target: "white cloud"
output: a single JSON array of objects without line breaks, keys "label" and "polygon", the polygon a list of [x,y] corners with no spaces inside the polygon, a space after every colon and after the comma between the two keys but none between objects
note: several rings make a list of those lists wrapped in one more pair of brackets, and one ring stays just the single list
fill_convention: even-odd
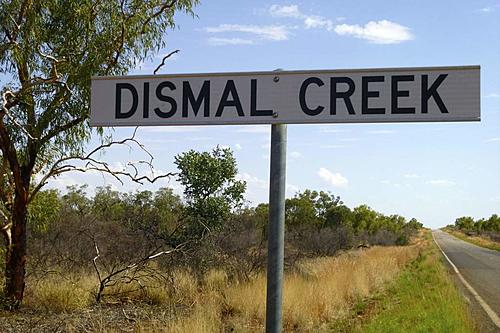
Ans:
[{"label": "white cloud", "polygon": [[439,180],[434,180],[426,181],[426,184],[438,186],[454,186],[455,184],[455,182],[449,180],[443,179],[437,179]]},{"label": "white cloud", "polygon": [[269,25],[265,26],[251,25],[229,24],[221,24],[215,27],[206,27],[205,31],[209,33],[246,33],[252,35],[261,40],[277,41],[281,41],[289,39],[290,32],[288,27],[281,25]]},{"label": "white cloud", "polygon": [[402,177],[409,179],[413,179],[420,178],[421,176],[411,173],[413,174],[406,174]]},{"label": "white cloud", "polygon": [[318,170],[317,175],[326,182],[335,187],[342,187],[347,186],[348,182],[347,178],[346,178],[339,173],[333,173],[327,169],[323,167],[322,167]]},{"label": "white cloud", "polygon": [[251,45],[255,44],[255,41],[249,39],[235,38],[225,38],[211,37],[207,39],[208,43],[213,46],[234,45]]},{"label": "white cloud", "polygon": [[389,180],[381,180],[380,183],[385,184],[389,184],[392,182]]},{"label": "white cloud", "polygon": [[298,19],[303,20],[304,25],[306,29],[317,28],[323,28],[329,31],[333,30],[334,26],[333,22],[329,19],[316,15],[307,15],[301,12],[297,5],[288,5],[283,6],[277,5],[272,5],[269,9],[270,15],[274,17],[286,17]]},{"label": "white cloud", "polygon": [[[357,38],[365,39],[373,43],[384,44],[389,44],[400,43],[414,38],[408,27],[387,20],[371,21],[363,26],[358,25],[340,24],[335,25],[332,20],[318,15],[310,15],[302,13],[297,5],[272,5],[269,9],[269,14],[274,17],[282,17],[298,19],[302,20],[306,29],[324,29],[328,31],[334,31],[340,35],[344,35],[353,36]],[[335,21],[340,22],[345,21],[345,17],[338,17]]]},{"label": "white cloud", "polygon": [[492,7],[484,7],[478,10],[485,13],[486,13],[494,11],[494,8]]},{"label": "white cloud", "polygon": [[237,142],[234,146],[236,150],[241,151],[242,150],[242,146],[238,143]]},{"label": "white cloud", "polygon": [[294,151],[290,153],[290,157],[293,159],[295,159],[302,158],[303,156],[300,152]]},{"label": "white cloud", "polygon": [[269,12],[272,16],[277,17],[284,17],[301,18],[304,16],[303,15],[300,11],[297,5],[286,5],[282,6],[278,5],[273,5],[269,8]]},{"label": "white cloud", "polygon": [[500,141],[500,137],[492,137],[494,138],[490,138],[484,141],[486,143],[494,142],[498,142]]},{"label": "white cloud", "polygon": [[309,17],[305,18],[304,23],[307,29],[316,28],[324,28],[329,31],[333,30],[334,26],[333,22],[330,20],[320,16],[307,16]]},{"label": "white cloud", "polygon": [[373,43],[382,44],[392,44],[399,43],[410,40],[414,38],[408,27],[386,20],[382,20],[380,21],[371,21],[363,26],[357,25],[351,25],[345,24],[337,25],[334,30],[338,34],[342,36],[351,36],[358,38],[365,39]]}]

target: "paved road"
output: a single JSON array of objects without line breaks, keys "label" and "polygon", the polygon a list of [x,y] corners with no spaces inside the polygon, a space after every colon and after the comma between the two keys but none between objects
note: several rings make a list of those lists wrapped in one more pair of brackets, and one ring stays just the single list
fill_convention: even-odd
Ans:
[{"label": "paved road", "polygon": [[447,233],[438,230],[433,232],[436,241],[451,261],[455,264],[459,271],[465,279],[476,291],[499,317],[500,315],[500,252],[483,248],[469,243],[456,238]]}]

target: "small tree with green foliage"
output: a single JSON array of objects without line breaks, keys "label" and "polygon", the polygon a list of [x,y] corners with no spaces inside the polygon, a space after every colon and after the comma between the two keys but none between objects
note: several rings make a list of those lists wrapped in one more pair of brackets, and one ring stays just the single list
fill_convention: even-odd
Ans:
[{"label": "small tree with green foliage", "polygon": [[325,220],[328,210],[343,204],[339,197],[328,192],[320,191],[313,191],[306,189],[305,191],[299,192],[292,198],[285,200],[285,208],[286,224],[290,226],[309,225],[323,226],[325,224]]},{"label": "small tree with green foliage", "polygon": [[466,230],[473,230],[475,222],[473,218],[468,216],[464,216],[464,217],[457,218],[455,222],[455,226],[459,229]]},{"label": "small tree with green foliage", "polygon": [[232,210],[240,206],[243,201],[243,194],[246,188],[246,181],[236,180],[237,170],[236,161],[230,149],[217,147],[210,152],[199,152],[192,150],[175,156],[175,163],[179,170],[178,180],[184,187],[184,193],[186,201],[186,210],[188,218],[183,229],[183,235],[187,238],[198,238],[206,233],[219,229]]}]

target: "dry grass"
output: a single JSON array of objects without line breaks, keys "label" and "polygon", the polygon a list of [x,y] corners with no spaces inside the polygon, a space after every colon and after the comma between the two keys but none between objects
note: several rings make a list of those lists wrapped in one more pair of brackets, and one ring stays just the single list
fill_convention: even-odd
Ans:
[{"label": "dry grass", "polygon": [[87,275],[83,274],[76,274],[72,276],[65,276],[63,277],[59,274],[52,274],[45,278],[32,284],[28,284],[29,288],[26,292],[25,303],[28,307],[56,312],[69,312],[87,307],[94,301],[93,296],[93,291],[95,287],[95,281]]},{"label": "dry grass", "polygon": [[[398,274],[402,267],[418,255],[420,246],[403,247],[375,247],[367,250],[350,252],[333,258],[320,258],[300,263],[298,269],[285,277],[283,313],[285,331],[298,331],[303,332],[320,330],[333,320],[348,316],[353,305],[359,300],[369,296],[373,291],[380,288]],[[190,316],[178,320],[168,328],[174,332],[186,330],[187,325],[196,325],[196,332],[217,332],[223,329],[233,329],[238,332],[254,332],[263,329],[265,317],[265,298],[266,282],[264,274],[260,274],[250,281],[245,283],[228,285],[221,289],[222,284],[201,297],[203,303],[201,307],[195,305]]]},{"label": "dry grass", "polygon": [[[211,270],[200,281],[190,271],[178,270],[171,273],[172,280],[153,279],[141,287],[134,283],[120,284],[106,291],[117,296],[104,299],[122,304],[139,302],[157,305],[155,309],[160,315],[137,315],[133,321],[127,324],[137,332],[219,332],[223,331],[254,332],[263,330],[265,319],[265,302],[266,280],[262,272],[246,282],[229,281],[227,273],[221,270]],[[369,249],[346,252],[336,257],[317,258],[299,263],[294,271],[287,273],[285,277],[283,310],[285,331],[294,332],[326,331],[332,321],[352,316],[352,309],[361,301],[380,289],[389,281],[393,280],[405,265],[417,257],[422,244],[403,247],[374,247]],[[27,307],[60,312],[85,311],[93,301],[97,281],[93,275],[82,275],[78,277],[63,280],[54,276],[39,282],[27,295]],[[84,327],[88,331],[113,332],[113,323],[106,324],[106,319],[88,318]],[[79,323],[68,324],[68,330],[78,331]]]}]

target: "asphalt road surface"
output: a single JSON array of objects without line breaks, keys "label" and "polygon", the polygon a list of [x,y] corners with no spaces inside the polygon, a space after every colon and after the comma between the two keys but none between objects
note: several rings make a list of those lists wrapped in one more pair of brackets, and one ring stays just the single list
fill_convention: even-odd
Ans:
[{"label": "asphalt road surface", "polygon": [[500,316],[500,252],[480,247],[458,239],[445,232],[437,230],[432,232],[436,241],[442,250],[455,265],[463,277],[498,316]]}]

